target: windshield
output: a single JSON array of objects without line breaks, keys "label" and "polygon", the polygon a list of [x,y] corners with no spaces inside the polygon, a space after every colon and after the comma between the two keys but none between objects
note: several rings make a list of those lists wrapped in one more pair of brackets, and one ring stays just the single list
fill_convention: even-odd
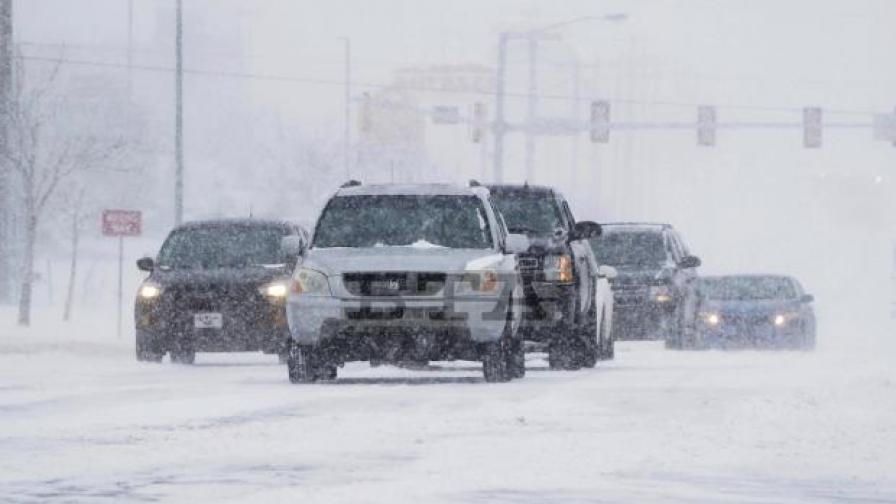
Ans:
[{"label": "windshield", "polygon": [[667,259],[662,234],[657,232],[617,232],[607,231],[601,236],[590,241],[597,259],[602,264],[617,266],[633,265],[638,266],[654,266],[662,263]]},{"label": "windshield", "polygon": [[444,247],[453,248],[484,249],[492,247],[492,240],[487,218],[481,201],[476,196],[459,196],[437,195],[429,196],[407,195],[371,195],[367,196],[345,196],[333,198],[321,216],[314,239],[313,247],[353,247],[357,248],[383,246]]},{"label": "windshield", "polygon": [[727,277],[725,278],[704,278],[699,280],[699,290],[702,296],[708,299],[736,301],[785,300],[796,298],[795,288],[789,279],[778,277]]},{"label": "windshield", "polygon": [[491,189],[492,201],[505,219],[509,232],[525,234],[531,236],[542,237],[551,236],[558,228],[562,228],[559,209],[551,193],[544,191]]},{"label": "windshield", "polygon": [[233,225],[235,226],[215,226],[183,229],[174,231],[164,243],[159,255],[159,264],[162,268],[185,269],[204,269],[229,268],[282,263],[280,248],[280,242],[285,233],[280,229],[251,226]]}]

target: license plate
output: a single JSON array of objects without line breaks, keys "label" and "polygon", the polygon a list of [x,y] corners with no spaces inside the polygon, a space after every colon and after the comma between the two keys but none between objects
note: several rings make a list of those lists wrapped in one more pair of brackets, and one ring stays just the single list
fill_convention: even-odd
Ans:
[{"label": "license plate", "polygon": [[194,327],[200,329],[221,329],[223,326],[223,317],[221,313],[198,313],[194,315]]}]

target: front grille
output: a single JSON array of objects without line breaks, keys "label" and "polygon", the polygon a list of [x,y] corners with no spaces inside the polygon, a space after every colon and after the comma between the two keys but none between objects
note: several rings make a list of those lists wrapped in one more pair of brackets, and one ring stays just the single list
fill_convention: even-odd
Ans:
[{"label": "front grille", "polygon": [[185,284],[166,289],[166,295],[172,296],[175,306],[178,310],[190,312],[199,312],[216,311],[220,312],[233,311],[251,311],[257,309],[262,299],[256,287],[251,286],[227,284]]},{"label": "front grille", "polygon": [[443,290],[446,282],[446,274],[437,272],[375,272],[373,273],[347,273],[343,275],[343,284],[349,293],[356,296],[378,296],[382,297],[397,296],[434,296]]},{"label": "front grille", "polygon": [[614,302],[619,305],[625,305],[642,304],[649,300],[650,291],[649,287],[636,285],[613,285],[614,297]]},{"label": "front grille", "polygon": [[536,257],[532,257],[520,256],[518,260],[519,269],[524,271],[529,270],[535,270],[540,269],[541,265],[539,259]]}]

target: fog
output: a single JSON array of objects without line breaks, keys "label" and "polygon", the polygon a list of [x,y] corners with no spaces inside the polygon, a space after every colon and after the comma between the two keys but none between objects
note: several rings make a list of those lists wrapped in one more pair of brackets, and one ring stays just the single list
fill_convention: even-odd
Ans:
[{"label": "fog", "polygon": [[[528,175],[525,133],[510,130],[504,146],[504,181],[555,186],[567,197],[577,220],[672,223],[702,262],[700,274],[765,273],[794,275],[814,297],[819,327],[816,359],[773,374],[784,381],[826,376],[827,366],[838,363],[837,373],[858,373],[868,364],[888,369],[896,348],[896,144],[873,139],[873,116],[896,111],[895,3],[888,0],[566,0],[557,3],[538,0],[184,0],[184,91],[185,219],[261,216],[290,219],[310,230],[324,202],[349,177],[366,183],[494,181],[494,131],[486,127],[481,142],[471,140],[473,105],[484,104],[488,123],[496,118],[495,80],[499,33],[529,31],[575,19],[538,43],[535,116],[583,126],[575,136],[557,130],[536,136]],[[0,337],[68,337],[93,343],[115,341],[117,250],[114,240],[101,236],[98,217],[103,208],[125,208],[143,211],[143,236],[124,240],[125,330],[115,349],[133,340],[131,297],[145,276],[132,267],[136,258],[154,255],[174,224],[175,1],[145,0],[15,0],[14,42],[24,80],[37,84],[59,69],[52,95],[64,98],[66,110],[104,110],[94,125],[111,137],[128,138],[129,148],[112,169],[83,172],[71,184],[87,187],[73,322],[59,323],[70,256],[68,208],[62,198],[39,227],[32,330],[14,326],[14,302],[0,306]],[[526,122],[530,96],[527,42],[511,39],[507,52],[506,119],[512,126]],[[719,125],[713,146],[699,146],[694,127],[668,127],[693,122],[701,105],[715,106]],[[591,141],[587,127],[592,101],[609,101],[612,128],[607,143]],[[803,147],[803,107],[822,107],[825,126],[821,148]],[[455,106],[463,118],[456,124],[436,124],[432,109]],[[350,101],[345,103],[346,47],[350,48]],[[224,380],[252,381],[252,367]],[[724,363],[729,356],[708,354],[703,364]],[[853,399],[848,411],[869,411],[869,405]],[[892,489],[893,480],[882,476],[871,482]],[[346,106],[349,114],[349,147],[344,144]],[[650,353],[650,365],[663,366],[661,357]],[[626,14],[623,20],[597,19],[610,14]],[[363,383],[367,376],[353,368],[352,377]],[[876,422],[886,415],[870,408]]]}]

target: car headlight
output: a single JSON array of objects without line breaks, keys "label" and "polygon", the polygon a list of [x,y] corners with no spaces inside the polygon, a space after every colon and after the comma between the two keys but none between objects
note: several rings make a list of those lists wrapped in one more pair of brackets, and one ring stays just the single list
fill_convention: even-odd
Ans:
[{"label": "car headlight", "polygon": [[705,324],[713,327],[718,326],[721,322],[721,318],[719,314],[710,312],[700,313],[700,318]]},{"label": "car headlight", "polygon": [[654,300],[659,303],[667,303],[673,300],[673,296],[672,289],[667,285],[659,285],[657,286],[652,286],[650,289],[650,298]]},{"label": "car headlight", "polygon": [[291,285],[291,292],[298,295],[325,296],[330,296],[331,293],[326,275],[318,271],[306,268],[300,268],[294,275]]},{"label": "car headlight", "polygon": [[151,300],[156,298],[160,295],[162,291],[161,287],[157,284],[150,282],[144,282],[139,289],[138,294],[139,297],[145,300]]},{"label": "car headlight", "polygon": [[285,298],[289,290],[287,282],[281,280],[264,285],[259,290],[260,293],[270,298],[277,299]]},{"label": "car headlight", "polygon": [[796,318],[797,318],[797,314],[793,313],[779,313],[774,316],[773,320],[774,326],[781,327],[787,325],[791,321]]},{"label": "car headlight", "polygon": [[480,293],[493,293],[498,290],[499,282],[499,276],[497,272],[488,270],[487,271],[471,272],[464,274],[461,280],[460,294],[465,291]]},{"label": "car headlight", "polygon": [[572,258],[568,255],[564,254],[562,255],[547,256],[544,261],[544,266],[545,280],[552,281],[563,283],[570,283],[574,282],[573,263]]}]

